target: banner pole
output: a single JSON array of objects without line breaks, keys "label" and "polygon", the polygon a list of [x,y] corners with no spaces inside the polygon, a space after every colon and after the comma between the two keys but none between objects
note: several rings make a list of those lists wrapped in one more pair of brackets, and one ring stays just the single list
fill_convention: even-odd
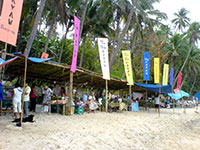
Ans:
[{"label": "banner pole", "polygon": [[106,82],[106,95],[105,99],[106,107],[106,112],[108,112],[108,81],[107,78],[105,84]]},{"label": "banner pole", "polygon": [[24,109],[23,111],[24,105],[24,101],[25,87],[26,81],[27,67],[27,48],[25,51],[25,62],[24,75],[24,79],[23,88],[22,101],[22,109],[20,121],[20,125],[22,126],[23,118],[23,113]]},{"label": "banner pole", "polygon": [[[147,93],[147,88],[146,91],[146,97],[145,106],[145,110],[147,110],[147,102],[148,104],[147,96],[148,98]],[[146,84],[148,84],[147,80],[146,79]],[[149,109],[148,110],[149,112]]]},{"label": "banner pole", "polygon": [[70,117],[71,113],[71,106],[73,97],[72,96],[73,82],[73,73],[74,72],[70,71],[70,98],[68,104],[68,114]]},{"label": "banner pole", "polygon": [[[3,51],[2,52],[1,57],[4,61],[5,60],[7,48],[7,43],[5,43],[5,47]],[[3,73],[4,75],[3,69],[3,65],[1,68],[0,66],[0,70],[1,76],[0,75],[1,79],[0,78],[2,84],[3,80]],[[0,100],[0,115],[1,117],[2,107],[2,100]]]},{"label": "banner pole", "polygon": [[133,86],[129,85],[129,111],[131,111],[130,107],[131,107],[132,93],[131,95],[132,91],[132,87]]}]

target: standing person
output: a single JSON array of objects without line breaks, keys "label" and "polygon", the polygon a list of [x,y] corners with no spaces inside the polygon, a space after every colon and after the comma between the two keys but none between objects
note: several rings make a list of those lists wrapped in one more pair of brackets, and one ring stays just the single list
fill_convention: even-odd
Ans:
[{"label": "standing person", "polygon": [[28,85],[28,83],[25,84],[24,95],[24,104],[25,118],[28,118],[29,114],[29,107],[30,95],[31,89]]},{"label": "standing person", "polygon": [[31,88],[30,98],[31,104],[31,111],[35,112],[36,105],[36,101],[35,88],[35,84],[33,84]]},{"label": "standing person", "polygon": [[47,86],[45,86],[43,93],[44,97],[43,98],[43,104],[49,104],[51,99],[52,94],[52,90]]},{"label": "standing person", "polygon": [[13,90],[13,107],[15,120],[12,122],[17,122],[18,118],[17,117],[17,113],[19,113],[19,119],[21,116],[21,111],[22,113],[21,104],[22,93],[23,93],[22,89],[18,83],[17,84],[16,82],[15,87]]},{"label": "standing person", "polygon": [[159,96],[158,94],[155,98],[155,109],[158,110],[159,106]]},{"label": "standing person", "polygon": [[91,97],[90,95],[88,99],[89,101],[89,108],[90,112],[91,110],[95,110],[93,111],[96,112],[96,110],[98,107],[97,102],[96,104],[96,99],[94,95],[94,92],[92,92]]}]

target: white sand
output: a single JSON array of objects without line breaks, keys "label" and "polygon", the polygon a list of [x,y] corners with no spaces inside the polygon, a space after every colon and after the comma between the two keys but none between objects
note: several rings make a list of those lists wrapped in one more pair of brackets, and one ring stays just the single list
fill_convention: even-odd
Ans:
[{"label": "white sand", "polygon": [[187,114],[183,114],[183,111],[179,109],[180,110],[176,110],[176,114],[172,115],[172,110],[161,110],[160,119],[153,109],[148,112],[140,111],[139,113],[135,112],[111,113],[103,113],[97,112],[96,114],[92,113],[90,114],[86,113],[83,115],[64,116],[57,114],[53,114],[49,115],[45,114],[36,114],[35,117],[36,123],[24,123],[23,128],[16,127],[15,124],[11,123],[12,117],[10,114],[0,117],[0,149],[3,150],[57,150],[124,150],[147,150],[145,149],[154,150],[158,150],[162,149],[171,150],[200,150],[200,114],[194,113],[194,109],[187,110]]}]

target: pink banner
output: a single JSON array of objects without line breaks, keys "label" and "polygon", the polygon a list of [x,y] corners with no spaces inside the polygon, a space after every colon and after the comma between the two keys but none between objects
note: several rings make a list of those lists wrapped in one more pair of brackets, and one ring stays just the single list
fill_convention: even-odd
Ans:
[{"label": "pink banner", "polygon": [[177,89],[180,89],[181,82],[182,76],[182,72],[179,72],[177,85]]},{"label": "pink banner", "polygon": [[3,2],[2,11],[0,18],[0,40],[6,43],[10,44],[14,46],[16,45],[16,43],[18,32],[19,25],[21,13],[23,2],[23,0],[5,0],[1,2]]},{"label": "pink banner", "polygon": [[78,53],[79,39],[80,24],[80,20],[75,16],[74,17],[74,29],[75,27],[74,31],[75,29],[74,40],[74,48],[72,61],[71,70],[74,74],[76,71],[77,57]]}]

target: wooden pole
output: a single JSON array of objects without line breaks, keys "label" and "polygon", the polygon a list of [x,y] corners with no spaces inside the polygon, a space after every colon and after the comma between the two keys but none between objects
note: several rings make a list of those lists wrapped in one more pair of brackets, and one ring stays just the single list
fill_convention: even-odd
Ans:
[{"label": "wooden pole", "polygon": [[[1,57],[4,61],[5,60],[7,48],[7,43],[5,43],[5,49],[2,50],[2,54]],[[3,70],[3,66],[1,67],[0,68],[1,77],[0,75],[1,80],[0,78],[1,82],[0,80],[1,84],[3,80],[3,72],[2,72]],[[0,115],[1,117],[2,107],[2,100],[0,100]]]},{"label": "wooden pole", "polygon": [[25,54],[26,58],[25,56],[25,62],[24,75],[24,81],[23,88],[22,101],[22,109],[20,121],[21,126],[22,126],[23,118],[23,113],[24,103],[24,99],[25,87],[26,81],[27,67],[27,49],[25,50]]},{"label": "wooden pole", "polygon": [[106,108],[106,112],[108,112],[108,80],[106,80],[105,84],[106,82],[106,95],[105,99],[106,105],[105,104]]},{"label": "wooden pole", "polygon": [[132,94],[132,87],[133,86],[129,85],[129,111],[131,111],[130,106],[131,108],[131,102],[132,96],[131,92]]},{"label": "wooden pole", "polygon": [[71,113],[71,106],[73,97],[72,97],[73,83],[73,73],[74,72],[70,71],[70,98],[68,104],[68,114],[70,117]]},{"label": "wooden pole", "polygon": [[[147,96],[148,98],[147,93],[147,88],[146,91],[146,97],[145,106],[145,110],[147,110],[147,102],[148,104]],[[146,84],[148,84],[147,80],[146,79]],[[148,110],[149,110],[149,109],[148,108]]]}]

